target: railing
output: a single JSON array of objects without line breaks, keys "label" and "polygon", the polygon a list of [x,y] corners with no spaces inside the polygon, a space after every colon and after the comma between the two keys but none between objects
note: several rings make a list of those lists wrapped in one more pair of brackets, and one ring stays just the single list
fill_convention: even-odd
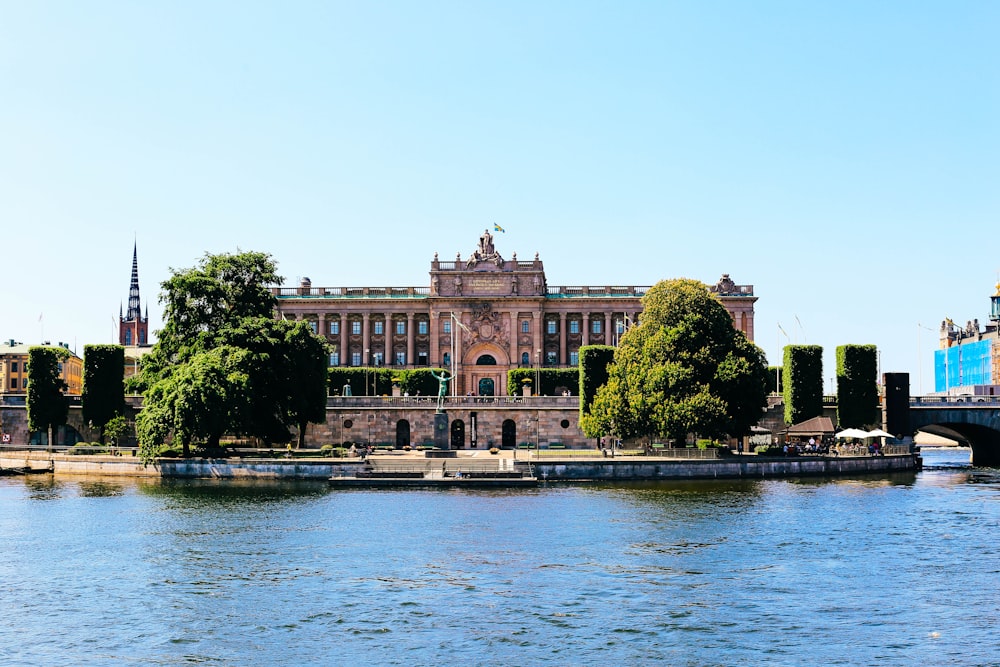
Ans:
[{"label": "railing", "polygon": [[[533,396],[529,397],[517,396],[460,396],[454,397],[448,396],[444,403],[444,408],[506,407],[513,406],[525,408],[579,407],[579,396]],[[332,396],[327,398],[327,407],[346,408],[392,408],[408,407],[420,409],[436,409],[437,396]]]},{"label": "railing", "polygon": [[430,295],[430,287],[292,287],[282,288],[271,288],[272,295],[279,299],[306,298],[343,299],[422,299]]},{"label": "railing", "polygon": [[1000,396],[978,395],[964,395],[960,396],[932,396],[910,397],[910,405],[928,408],[945,408],[957,406],[972,407],[976,407],[995,406],[1000,404]]},{"label": "railing", "polygon": [[549,286],[546,294],[548,298],[580,298],[603,297],[643,297],[648,290],[650,286]]}]

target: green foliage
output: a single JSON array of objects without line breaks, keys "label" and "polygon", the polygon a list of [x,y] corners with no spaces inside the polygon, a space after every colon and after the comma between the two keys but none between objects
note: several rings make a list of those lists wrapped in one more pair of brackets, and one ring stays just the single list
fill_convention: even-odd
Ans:
[{"label": "green foliage", "polygon": [[877,349],[875,345],[843,345],[836,348],[836,369],[838,404],[837,409],[838,423],[841,428],[862,428],[877,424],[879,417],[877,378]]},{"label": "green foliage", "polygon": [[614,347],[600,345],[582,346],[579,351],[579,374],[580,412],[581,416],[588,413],[595,396],[599,387],[604,385],[609,379],[608,367],[614,360]]},{"label": "green foliage", "polygon": [[680,279],[656,283],[644,296],[642,320],[623,335],[609,367],[607,383],[598,388],[589,413],[581,416],[581,428],[590,437],[612,434],[625,438],[665,437],[683,443],[690,432],[715,437],[745,435],[759,419],[767,400],[767,370],[763,352],[732,326],[731,318],[722,303],[701,282]]},{"label": "green foliage", "polygon": [[[408,387],[408,380],[415,371],[404,371],[381,367],[334,367],[328,369],[328,390],[331,395],[341,396],[345,395],[345,386],[349,383],[351,387],[351,396],[373,396],[392,395],[393,377],[400,377]],[[422,382],[417,375],[414,386],[426,388],[420,390],[422,395],[436,395],[438,383],[432,378],[433,384]],[[425,371],[428,378],[430,372]]]},{"label": "green foliage", "polygon": [[119,446],[128,434],[130,430],[130,426],[125,417],[121,415],[117,415],[106,422],[103,428],[103,434],[113,446]]},{"label": "green foliage", "polygon": [[784,348],[782,381],[783,385],[784,413],[785,424],[796,424],[808,419],[823,415],[822,347],[815,345],[789,345]]},{"label": "green foliage", "polygon": [[100,430],[100,441],[103,443],[107,435],[106,426],[110,420],[124,413],[124,347],[119,345],[84,345],[83,384],[81,399],[83,420]]},{"label": "green foliage", "polygon": [[165,324],[151,353],[144,358],[136,385],[144,390],[144,408],[136,420],[141,453],[148,460],[166,442],[176,442],[188,456],[192,444],[203,443],[208,450],[218,450],[221,434],[248,435],[270,443],[291,441],[289,426],[298,426],[301,438],[308,421],[325,421],[327,345],[323,339],[311,333],[307,323],[273,319],[274,300],[268,286],[282,282],[267,254],[249,252],[237,254],[205,255],[196,268],[176,272],[162,284]]},{"label": "green foliage", "polygon": [[[560,394],[560,388],[565,388],[575,395],[579,393],[579,370],[575,368],[558,369],[554,368],[519,368],[508,371],[507,378],[507,395],[521,395],[525,379],[531,381],[533,396],[555,396]],[[535,387],[536,373],[540,387]]]},{"label": "green foliage", "polygon": [[64,394],[67,384],[62,380],[59,365],[69,357],[69,352],[62,348],[35,346],[28,349],[28,383],[26,400],[29,431],[46,431],[50,447],[53,443],[52,432],[56,427],[66,424],[68,415],[68,401]]}]

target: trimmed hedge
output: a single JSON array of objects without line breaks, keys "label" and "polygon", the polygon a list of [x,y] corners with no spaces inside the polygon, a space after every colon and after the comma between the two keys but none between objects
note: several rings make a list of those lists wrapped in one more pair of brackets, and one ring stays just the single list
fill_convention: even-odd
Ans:
[{"label": "trimmed hedge", "polygon": [[817,345],[789,345],[784,348],[783,375],[784,420],[787,425],[795,424],[814,417],[821,416],[823,411],[822,347]]},{"label": "trimmed hedge", "polygon": [[877,349],[875,345],[843,345],[836,348],[838,406],[837,411],[838,423],[841,428],[860,428],[877,424],[879,420],[879,412],[877,382]]},{"label": "trimmed hedge", "polygon": [[589,413],[589,409],[598,389],[606,383],[609,377],[608,367],[613,361],[615,348],[611,346],[597,345],[590,345],[579,348],[579,366],[580,410],[581,416]]}]

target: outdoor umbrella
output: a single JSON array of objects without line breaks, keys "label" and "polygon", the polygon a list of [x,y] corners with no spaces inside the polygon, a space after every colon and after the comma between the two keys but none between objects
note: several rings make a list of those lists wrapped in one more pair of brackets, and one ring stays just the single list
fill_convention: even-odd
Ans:
[{"label": "outdoor umbrella", "polygon": [[858,439],[870,437],[870,433],[856,428],[849,428],[835,434],[835,438],[841,439],[860,438]]},{"label": "outdoor umbrella", "polygon": [[881,429],[877,429],[867,433],[867,437],[883,437],[894,438],[894,435],[885,431]]}]

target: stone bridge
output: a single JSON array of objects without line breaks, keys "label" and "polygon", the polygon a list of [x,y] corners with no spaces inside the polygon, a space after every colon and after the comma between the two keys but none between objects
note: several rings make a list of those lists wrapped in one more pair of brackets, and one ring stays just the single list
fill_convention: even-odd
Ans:
[{"label": "stone bridge", "polygon": [[910,399],[908,414],[909,426],[912,432],[922,431],[960,441],[966,441],[972,450],[972,463],[977,466],[1000,467],[1000,399],[990,396],[963,396],[959,397],[915,397]]}]

